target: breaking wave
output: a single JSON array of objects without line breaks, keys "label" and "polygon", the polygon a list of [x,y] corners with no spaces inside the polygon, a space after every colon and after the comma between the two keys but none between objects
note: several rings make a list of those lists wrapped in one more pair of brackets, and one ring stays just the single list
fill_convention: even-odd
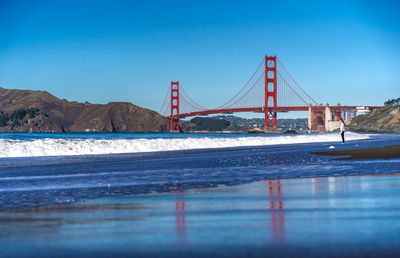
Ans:
[{"label": "breaking wave", "polygon": [[[322,142],[340,142],[340,135],[336,133],[326,133],[324,134],[282,135],[276,136],[233,137],[229,137],[213,138],[209,137],[167,138],[147,139],[143,138],[137,139],[98,139],[90,138],[86,139],[50,138],[22,140],[8,139],[0,139],[0,157],[22,157],[45,156],[79,155],[102,154],[131,153],[166,151],[196,149],[219,148],[249,146],[255,146]],[[369,135],[346,132],[346,140],[358,140],[371,138]]]}]

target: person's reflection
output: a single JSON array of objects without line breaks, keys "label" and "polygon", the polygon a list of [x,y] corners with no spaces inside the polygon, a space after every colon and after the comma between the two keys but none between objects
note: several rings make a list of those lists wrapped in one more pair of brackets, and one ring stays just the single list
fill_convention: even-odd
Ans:
[{"label": "person's reflection", "polygon": [[271,220],[270,225],[272,237],[272,241],[279,243],[283,242],[285,237],[285,225],[284,221],[283,202],[280,180],[268,180],[268,190],[270,201],[270,208]]},{"label": "person's reflection", "polygon": [[186,231],[185,210],[185,204],[184,195],[182,190],[173,191],[173,192],[176,196],[175,208],[176,224],[176,229],[177,243],[181,245],[186,243]]},{"label": "person's reflection", "polygon": [[345,177],[321,177],[319,178],[313,178],[312,180],[313,186],[312,190],[314,195],[319,194],[326,194],[333,195],[338,191],[342,191],[347,190],[347,185],[345,179]]},{"label": "person's reflection", "polygon": [[313,184],[312,185],[313,195],[318,194],[322,192],[327,192],[329,188],[328,189],[329,183],[328,178],[326,177],[322,177],[318,178],[312,178],[311,180]]}]

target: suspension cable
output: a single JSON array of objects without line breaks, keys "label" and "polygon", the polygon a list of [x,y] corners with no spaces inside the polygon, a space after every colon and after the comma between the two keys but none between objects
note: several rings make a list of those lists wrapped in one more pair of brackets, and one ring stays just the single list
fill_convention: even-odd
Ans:
[{"label": "suspension cable", "polygon": [[[186,104],[187,103],[196,110],[197,109],[199,108],[196,107],[189,101],[183,96],[185,95],[181,95],[182,98],[185,102],[186,100]],[[186,112],[184,113],[188,113],[190,112]]]},{"label": "suspension cable", "polygon": [[283,77],[279,72],[277,72],[280,77],[283,81],[296,95],[307,105],[309,104],[294,90],[290,85]]},{"label": "suspension cable", "polygon": [[281,65],[284,70],[289,76],[293,81],[301,90],[304,94],[313,101],[315,105],[318,105],[318,103],[310,96],[306,93],[303,89],[290,74],[286,69],[284,65],[282,64],[278,58],[277,59],[278,63]]},{"label": "suspension cable", "polygon": [[[251,81],[262,65],[264,63],[265,57],[264,57],[256,70],[250,78],[240,90],[239,92],[238,92],[230,99],[222,105],[221,105],[214,109],[223,109],[221,108],[227,105],[243,91]],[[237,101],[236,102],[226,107],[229,107],[236,103]]]},{"label": "suspension cable", "polygon": [[264,71],[258,78],[254,84],[249,88],[249,90],[236,101],[230,105],[225,107],[226,108],[227,108],[231,107],[242,99],[251,91],[260,80],[265,73]]},{"label": "suspension cable", "polygon": [[182,91],[187,97],[194,105],[198,106],[198,108],[203,110],[207,110],[209,109],[200,105],[192,99],[188,93],[186,92],[182,86],[183,85],[180,85],[180,89],[182,89]]},{"label": "suspension cable", "polygon": [[170,88],[169,87],[166,95],[164,99],[164,101],[160,109],[159,114],[164,114],[162,112],[164,108],[166,102],[168,98],[168,96],[170,92]]}]

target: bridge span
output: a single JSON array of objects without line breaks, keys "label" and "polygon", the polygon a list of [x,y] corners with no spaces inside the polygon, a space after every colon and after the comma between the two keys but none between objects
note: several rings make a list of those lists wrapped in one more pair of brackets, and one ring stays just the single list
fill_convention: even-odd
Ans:
[{"label": "bridge span", "polygon": [[340,118],[343,118],[347,123],[356,116],[357,112],[364,111],[370,112],[383,106],[339,105],[333,106],[318,104],[293,78],[276,56],[265,56],[256,71],[238,93],[227,102],[217,108],[211,109],[202,106],[198,104],[189,96],[179,82],[172,82],[160,111],[165,116],[171,120],[170,132],[180,132],[179,119],[181,118],[214,114],[228,114],[240,112],[249,112],[264,113],[265,122],[264,131],[273,131],[277,130],[277,113],[281,112],[298,111],[308,111],[308,125],[310,131],[329,131],[336,130],[339,126]]}]

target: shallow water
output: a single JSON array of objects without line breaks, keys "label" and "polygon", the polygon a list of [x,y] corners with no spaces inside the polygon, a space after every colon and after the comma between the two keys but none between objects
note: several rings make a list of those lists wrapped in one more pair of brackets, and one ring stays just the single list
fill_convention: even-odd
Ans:
[{"label": "shallow water", "polygon": [[176,191],[165,193],[111,197],[88,200],[66,205],[47,206],[38,209],[18,210],[0,213],[0,247],[3,256],[52,256],[71,257],[77,255],[102,257],[151,256],[168,257],[213,256],[247,257],[252,256],[293,257],[333,257],[366,256],[392,257],[400,255],[400,199],[400,175],[386,175],[384,176],[359,176],[272,180],[262,181],[236,186]]}]

